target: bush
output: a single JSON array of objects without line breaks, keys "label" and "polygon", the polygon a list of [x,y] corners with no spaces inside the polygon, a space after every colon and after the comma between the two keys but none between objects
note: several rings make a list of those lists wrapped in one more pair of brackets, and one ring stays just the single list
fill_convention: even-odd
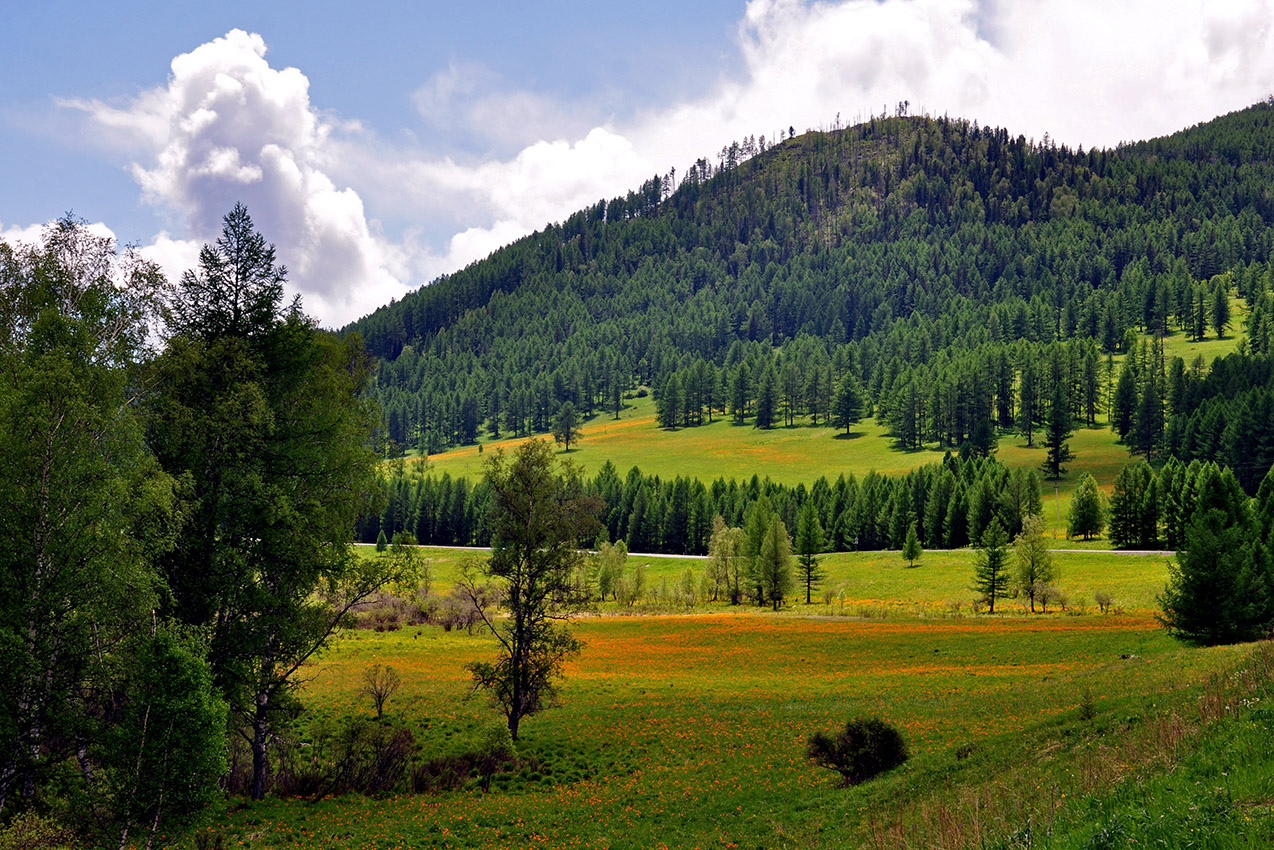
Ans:
[{"label": "bush", "polygon": [[0,828],[0,850],[72,850],[81,846],[73,830],[58,821],[29,812],[16,815],[8,825]]},{"label": "bush", "polygon": [[417,749],[411,731],[359,718],[315,728],[313,743],[309,747],[294,746],[282,755],[273,788],[278,796],[318,798],[355,792],[369,796],[394,792],[400,788],[407,774],[407,768]]},{"label": "bush", "polygon": [[868,780],[905,762],[908,757],[907,747],[901,735],[894,726],[878,718],[855,718],[846,723],[845,728],[833,736],[818,731],[809,738],[807,756],[820,766],[837,771],[841,776],[843,786],[851,786]]}]

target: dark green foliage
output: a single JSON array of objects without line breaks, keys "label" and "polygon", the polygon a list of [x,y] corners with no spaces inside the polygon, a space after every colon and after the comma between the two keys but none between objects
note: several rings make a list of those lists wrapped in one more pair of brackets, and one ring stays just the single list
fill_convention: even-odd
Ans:
[{"label": "dark green foliage", "polygon": [[562,444],[565,451],[570,451],[571,442],[577,442],[582,436],[578,414],[573,403],[568,401],[563,403],[554,420],[553,429],[553,435],[555,442]]},{"label": "dark green foliage", "polygon": [[139,828],[153,834],[187,825],[221,795],[217,784],[228,768],[224,740],[228,707],[214,688],[206,655],[207,645],[199,631],[166,626],[132,642],[111,713],[108,717],[100,753],[113,809],[113,838]]},{"label": "dark green foliage", "polygon": [[1007,535],[998,518],[993,518],[980,538],[976,559],[974,588],[988,604],[989,613],[994,613],[996,602],[1006,594],[1009,588],[1011,577],[1008,565]]},{"label": "dark green foliage", "polygon": [[1083,473],[1073,495],[1068,516],[1067,537],[1079,536],[1086,540],[1099,536],[1105,527],[1107,510],[1102,496],[1095,481],[1089,473]]},{"label": "dark green foliage", "polygon": [[1116,384],[1111,404],[1111,427],[1118,435],[1121,440],[1125,439],[1132,430],[1137,404],[1136,381],[1134,371],[1126,364]]},{"label": "dark green foliage", "polygon": [[376,504],[375,458],[369,442],[376,414],[365,394],[370,366],[357,337],[338,338],[321,332],[296,306],[282,308],[281,270],[241,206],[226,216],[222,238],[202,251],[200,269],[185,276],[173,298],[174,334],[152,368],[148,441],[164,470],[188,483],[192,515],[163,564],[171,595],[170,611],[180,622],[210,628],[210,659],[215,680],[239,720],[252,728],[255,798],[265,795],[266,748],[274,722],[288,712],[295,671],[323,646],[351,608],[389,578],[383,571],[393,560],[363,561],[350,550],[355,521]]},{"label": "dark green foliage", "polygon": [[[824,550],[903,548],[909,524],[914,521],[923,547],[941,549],[967,545],[971,521],[977,537],[994,515],[1011,535],[1021,529],[1023,518],[1041,511],[1040,479],[1035,469],[1007,469],[994,458],[948,456],[944,461],[892,479],[872,473],[860,480],[852,474],[793,488],[766,480],[701,482],[680,476],[670,479],[644,475],[634,467],[622,481],[611,464],[604,464],[595,478],[584,482],[586,490],[602,502],[599,518],[604,522],[606,540],[625,540],[632,550],[707,555],[714,517],[719,514],[731,525],[742,527],[762,498],[800,538],[800,512],[811,502],[819,525],[824,529]],[[423,545],[482,545],[490,538],[487,509],[491,491],[485,483],[422,474],[419,465],[395,465],[381,482],[387,505],[382,515],[365,518],[359,525],[359,540],[372,544],[383,530],[389,536],[407,527]],[[758,527],[748,557],[755,558],[760,539]]]},{"label": "dark green foliage", "polygon": [[1116,477],[1109,505],[1109,536],[1112,545],[1118,548],[1133,548],[1150,549],[1157,548],[1159,541],[1158,531],[1160,512],[1160,501],[1158,491],[1158,482],[1153,470],[1145,462],[1134,465],[1125,466]]},{"label": "dark green foliage", "polygon": [[1059,380],[1055,382],[1050,402],[1045,434],[1046,458],[1043,465],[1049,477],[1056,480],[1065,472],[1064,464],[1073,457],[1067,441],[1073,432],[1073,418],[1069,405],[1069,396],[1063,383]]},{"label": "dark green foliage", "polygon": [[759,601],[763,603],[768,601],[776,612],[782,606],[793,585],[792,566],[792,546],[785,524],[777,516],[771,515],[762,536],[754,565],[754,577],[759,589]]},{"label": "dark green foliage", "polygon": [[813,499],[808,499],[802,507],[799,515],[795,545],[795,549],[798,556],[800,573],[800,583],[804,585],[806,592],[806,604],[810,604],[812,591],[821,581],[823,576],[817,557],[826,547],[825,533],[818,517],[818,511]]},{"label": "dark green foliage", "polygon": [[818,765],[835,771],[841,775],[841,784],[846,787],[862,783],[902,764],[908,759],[908,748],[898,729],[877,717],[851,718],[843,729],[832,735],[819,731],[813,734],[807,743],[807,757]]},{"label": "dark green foliage", "polygon": [[1227,277],[1222,275],[1215,283],[1212,300],[1212,323],[1218,339],[1224,338],[1225,332],[1230,322],[1229,291]]},{"label": "dark green foliage", "polygon": [[1232,467],[1246,493],[1255,493],[1262,477],[1274,461],[1274,356],[1236,353],[1215,360],[1206,371],[1201,365],[1188,367],[1183,373],[1177,393],[1179,399],[1169,415],[1165,438],[1166,449],[1186,464],[1194,460],[1211,461]]},{"label": "dark green foliage", "polygon": [[1266,637],[1274,626],[1274,567],[1265,520],[1269,500],[1257,501],[1255,512],[1231,471],[1208,467],[1200,470],[1196,486],[1195,511],[1185,531],[1183,546],[1171,568],[1169,583],[1160,599],[1163,624],[1184,640],[1209,646]]},{"label": "dark green foliage", "polygon": [[[159,469],[144,447],[132,370],[146,336],[148,313],[161,281],[156,269],[133,256],[117,257],[113,241],[92,235],[82,223],[66,217],[47,228],[39,245],[14,249],[0,244],[0,465],[0,819],[32,806],[59,764],[76,753],[80,743],[94,746],[84,774],[66,780],[92,796],[99,793],[102,737],[95,719],[110,709],[136,637],[150,626],[163,584],[153,561],[168,550],[183,515],[175,481]],[[150,788],[163,788],[171,775],[161,774]]]},{"label": "dark green foliage", "polygon": [[862,391],[857,379],[852,372],[845,372],[837,386],[836,391],[832,404],[832,422],[837,427],[843,427],[848,435],[851,426],[861,419],[862,411]]}]

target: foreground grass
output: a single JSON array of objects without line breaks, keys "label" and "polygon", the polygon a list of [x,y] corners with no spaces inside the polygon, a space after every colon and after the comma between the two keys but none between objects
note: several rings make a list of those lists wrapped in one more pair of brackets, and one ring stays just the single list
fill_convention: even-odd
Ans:
[{"label": "foreground grass", "polygon": [[[962,837],[1050,806],[1054,816],[1113,788],[1161,753],[1136,754],[1136,731],[1191,711],[1208,673],[1237,663],[1244,649],[1184,650],[1143,617],[982,618],[882,621],[743,615],[604,617],[581,621],[576,628],[586,650],[569,669],[561,707],[526,722],[520,749],[536,766],[498,778],[491,794],[470,790],[433,796],[288,800],[238,805],[211,828],[235,847],[511,847],[539,843],[555,847],[866,846],[892,830],[925,847],[941,811],[967,809]],[[361,671],[373,663],[390,663],[404,674],[405,686],[389,705],[390,721],[413,729],[426,755],[464,750],[494,720],[486,701],[471,696],[462,663],[492,655],[493,640],[424,627],[396,632],[354,634],[325,657],[305,693],[314,719],[366,715],[371,708],[357,692]],[[914,757],[905,767],[874,783],[846,791],[804,759],[804,741],[814,729],[829,729],[856,713],[879,714],[902,726]],[[1051,803],[1028,786],[1051,781]]]}]

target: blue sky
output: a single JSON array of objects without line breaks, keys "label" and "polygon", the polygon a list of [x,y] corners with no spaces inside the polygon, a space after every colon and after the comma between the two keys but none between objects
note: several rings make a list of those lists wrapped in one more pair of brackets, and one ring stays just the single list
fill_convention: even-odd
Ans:
[{"label": "blue sky", "polygon": [[906,99],[915,111],[963,116],[1086,147],[1162,134],[1249,104],[1274,92],[1274,1],[1096,0],[781,0],[615,3],[568,1],[540,3],[104,3],[18,1],[0,10],[0,154],[6,175],[0,197],[0,238],[34,240],[40,224],[70,210],[142,249],[172,275],[187,267],[233,201],[242,199],[291,272],[291,286],[322,321],[336,326],[582,206],[714,153],[734,138],[848,123]]}]

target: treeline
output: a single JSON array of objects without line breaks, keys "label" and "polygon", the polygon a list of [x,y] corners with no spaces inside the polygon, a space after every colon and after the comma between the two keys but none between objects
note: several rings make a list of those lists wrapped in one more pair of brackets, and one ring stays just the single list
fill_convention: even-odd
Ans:
[{"label": "treeline", "polygon": [[1252,347],[1215,359],[1208,368],[1200,358],[1188,366],[1178,356],[1165,360],[1151,340],[1136,347],[1123,364],[1111,400],[1111,426],[1132,451],[1150,458],[1162,456],[1183,462],[1208,461],[1230,467],[1245,492],[1253,495],[1265,472],[1274,464],[1274,356],[1248,353]]},{"label": "treeline", "polygon": [[[385,413],[386,436],[400,446],[434,451],[484,435],[546,433],[559,407],[569,401],[583,416],[614,409],[624,394],[645,387],[670,401],[666,422],[691,423],[726,412],[767,428],[800,416],[835,425],[834,399],[846,371],[857,376],[863,412],[897,409],[896,396],[909,383],[928,392],[935,369],[956,382],[994,347],[1090,342],[1102,357],[1125,352],[1138,333],[1213,333],[1235,294],[1251,306],[1252,354],[1269,348],[1273,203],[1265,189],[1274,177],[1269,128],[1274,107],[1262,104],[1160,140],[1109,150],[1070,149],[957,120],[884,116],[842,131],[805,133],[773,146],[743,143],[712,166],[656,177],[626,198],[596,204],[355,323],[379,362],[374,392]],[[935,408],[930,431],[899,436],[958,446],[984,427],[984,402],[969,423],[967,413]],[[999,429],[1020,418],[1010,389],[995,394],[991,420]],[[1081,417],[1091,401],[1078,393],[1066,401]],[[802,371],[798,389],[790,363],[818,365]]]},{"label": "treeline", "polygon": [[[1144,462],[1124,466],[1116,477],[1108,507],[1108,536],[1112,545],[1118,548],[1151,549],[1165,548],[1174,550],[1186,547],[1187,531],[1199,512],[1217,506],[1220,499],[1228,512],[1237,516],[1247,497],[1237,471],[1212,461],[1193,460],[1187,464],[1170,457],[1158,470]],[[1272,467],[1267,466],[1264,472],[1256,477],[1258,485],[1269,476]]]},{"label": "treeline", "polygon": [[[715,516],[721,516],[729,526],[743,526],[756,503],[764,499],[789,529],[797,529],[800,510],[812,503],[830,551],[902,549],[912,523],[925,548],[959,548],[979,539],[994,516],[1011,536],[1020,531],[1024,518],[1041,511],[1040,477],[1033,469],[1007,469],[994,457],[947,455],[942,461],[894,478],[872,472],[860,478],[852,474],[793,487],[754,477],[747,481],[718,479],[708,484],[681,476],[669,479],[645,475],[635,466],[623,478],[609,461],[586,484],[587,492],[600,498],[605,539],[624,540],[631,551],[707,555]],[[486,524],[488,488],[461,478],[423,474],[419,468],[400,463],[382,480],[387,506],[382,516],[363,519],[358,526],[359,539],[368,544],[407,531],[422,545],[486,545],[490,535]]]}]

